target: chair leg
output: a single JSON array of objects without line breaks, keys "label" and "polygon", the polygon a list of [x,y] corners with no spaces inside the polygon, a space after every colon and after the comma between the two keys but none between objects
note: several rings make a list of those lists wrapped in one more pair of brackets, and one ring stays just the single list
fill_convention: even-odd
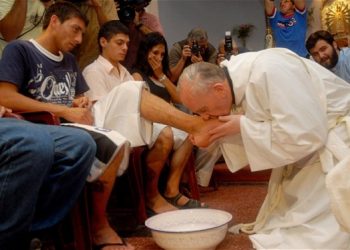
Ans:
[{"label": "chair leg", "polygon": [[188,160],[185,169],[187,170],[185,170],[188,174],[188,182],[189,190],[191,193],[192,198],[195,199],[199,200],[200,198],[200,194],[197,182],[195,170],[195,160],[194,153],[192,152]]},{"label": "chair leg", "polygon": [[90,221],[88,205],[88,187],[84,187],[84,189],[76,204],[73,208],[71,212],[72,225],[73,229],[75,250],[91,250],[92,246],[92,242],[90,226]]},{"label": "chair leg", "polygon": [[142,153],[144,152],[145,148],[146,147],[136,147],[138,148],[133,148],[133,150],[131,154],[130,155],[129,165],[130,175],[130,181],[134,186],[135,190],[132,192],[134,200],[136,200],[138,222],[139,224],[143,224],[148,217],[147,214],[146,208],[146,204],[144,192],[144,187],[142,169]]}]

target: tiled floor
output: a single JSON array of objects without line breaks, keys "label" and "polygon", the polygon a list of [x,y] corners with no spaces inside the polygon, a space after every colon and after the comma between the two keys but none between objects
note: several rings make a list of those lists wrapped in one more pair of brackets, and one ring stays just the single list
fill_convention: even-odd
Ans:
[{"label": "tiled floor", "polygon": [[[239,223],[248,223],[253,221],[266,194],[267,183],[254,183],[250,182],[245,184],[221,184],[218,186],[218,190],[209,192],[201,192],[201,200],[207,203],[210,207],[224,210],[231,213],[233,215],[233,219],[228,226]],[[253,249],[247,235],[237,235],[227,234],[227,235],[223,242],[218,246],[217,250],[246,250]],[[139,250],[161,250],[153,241],[148,230],[144,228],[133,234],[136,236],[128,237],[127,240]]]}]

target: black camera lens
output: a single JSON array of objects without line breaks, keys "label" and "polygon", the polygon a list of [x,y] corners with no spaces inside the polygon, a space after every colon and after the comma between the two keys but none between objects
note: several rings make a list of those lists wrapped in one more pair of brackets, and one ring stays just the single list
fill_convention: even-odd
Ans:
[{"label": "black camera lens", "polygon": [[143,8],[149,4],[150,0],[115,0],[116,3],[117,1],[118,7],[118,14],[120,21],[126,24],[133,22],[135,17],[136,11],[138,11],[139,8]]},{"label": "black camera lens", "polygon": [[132,7],[128,6],[124,6],[126,7],[121,7],[118,11],[118,16],[121,22],[125,23],[129,23],[133,22],[133,21],[135,17],[135,11]]},{"label": "black camera lens", "polygon": [[192,44],[191,49],[191,53],[196,56],[199,56],[200,54],[201,48],[197,41],[193,41]]}]

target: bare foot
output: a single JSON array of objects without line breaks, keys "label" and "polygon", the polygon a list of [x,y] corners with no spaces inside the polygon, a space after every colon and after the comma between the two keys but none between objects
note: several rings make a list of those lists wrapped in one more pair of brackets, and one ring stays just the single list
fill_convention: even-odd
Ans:
[{"label": "bare foot", "polygon": [[109,227],[102,228],[96,231],[93,235],[93,241],[95,246],[99,245],[103,245],[105,244],[107,245],[100,249],[105,250],[132,250],[136,249],[130,244],[122,240],[118,234],[110,227],[108,226]]},{"label": "bare foot", "polygon": [[222,122],[217,119],[212,119],[204,121],[202,118],[198,117],[196,122],[194,123],[194,127],[193,131],[191,135],[192,140],[190,141],[194,144],[199,147],[207,147],[211,143],[210,138],[209,130],[213,129],[214,128],[223,124],[223,122]]}]

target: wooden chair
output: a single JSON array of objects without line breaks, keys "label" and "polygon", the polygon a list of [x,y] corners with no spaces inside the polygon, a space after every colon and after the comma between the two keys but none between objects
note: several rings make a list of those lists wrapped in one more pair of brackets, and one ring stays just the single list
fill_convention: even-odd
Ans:
[{"label": "wooden chair", "polygon": [[191,198],[199,200],[200,198],[200,194],[195,171],[195,155],[193,151],[189,159],[186,164],[185,171],[187,172],[188,176],[188,185]]}]

